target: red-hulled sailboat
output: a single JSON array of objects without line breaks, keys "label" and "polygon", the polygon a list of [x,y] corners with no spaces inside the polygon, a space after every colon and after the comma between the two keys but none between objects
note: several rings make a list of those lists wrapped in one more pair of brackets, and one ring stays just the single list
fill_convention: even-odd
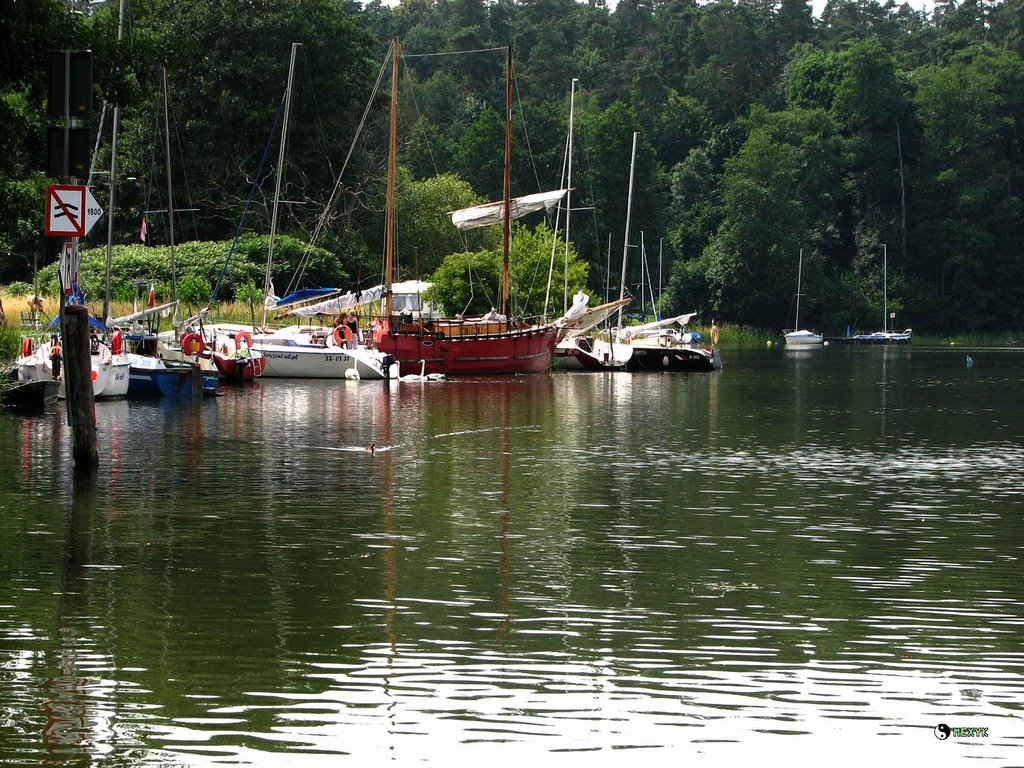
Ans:
[{"label": "red-hulled sailboat", "polygon": [[[512,50],[509,46],[507,59],[504,200],[451,213],[453,223],[462,230],[501,222],[503,235],[503,268],[501,309],[479,318],[413,319],[394,314],[391,294],[385,300],[385,328],[377,340],[378,349],[397,358],[402,375],[424,372],[451,375],[490,375],[545,372],[549,368],[555,347],[565,329],[564,321],[532,323],[509,317],[510,279],[509,243],[511,219],[555,204],[567,193],[564,189],[512,199],[510,194],[512,68]],[[395,158],[399,43],[395,39],[392,52],[393,60],[385,247],[386,286],[391,284],[393,271]]]}]

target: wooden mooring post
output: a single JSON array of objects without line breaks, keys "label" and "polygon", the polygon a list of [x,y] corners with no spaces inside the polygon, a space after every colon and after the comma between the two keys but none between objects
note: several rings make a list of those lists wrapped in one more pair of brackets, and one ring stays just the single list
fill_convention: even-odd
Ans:
[{"label": "wooden mooring post", "polygon": [[62,330],[64,363],[64,378],[68,423],[72,428],[72,457],[77,467],[94,467],[99,463],[91,363],[89,317],[88,307],[80,305],[70,305],[63,308]]}]

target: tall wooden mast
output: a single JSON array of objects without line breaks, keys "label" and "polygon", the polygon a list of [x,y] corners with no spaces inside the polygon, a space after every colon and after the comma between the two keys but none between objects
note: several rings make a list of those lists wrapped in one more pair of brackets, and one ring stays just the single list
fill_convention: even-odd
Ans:
[{"label": "tall wooden mast", "polygon": [[505,145],[503,191],[503,217],[502,221],[503,251],[503,263],[501,313],[507,317],[509,316],[510,292],[510,224],[511,220],[510,207],[511,202],[510,183],[511,150],[512,102],[513,50],[510,43],[507,50],[506,104]]},{"label": "tall wooden mast", "polygon": [[394,267],[394,237],[395,223],[394,200],[396,164],[397,120],[398,80],[398,64],[400,48],[400,41],[395,37],[392,46],[392,60],[393,64],[390,112],[386,215],[385,250],[385,317],[389,318],[392,314],[393,302],[391,291]]}]

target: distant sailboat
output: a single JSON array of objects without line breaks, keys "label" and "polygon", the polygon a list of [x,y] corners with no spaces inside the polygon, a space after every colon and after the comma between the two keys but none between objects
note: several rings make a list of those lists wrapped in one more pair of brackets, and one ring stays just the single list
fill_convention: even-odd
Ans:
[{"label": "distant sailboat", "polygon": [[785,345],[791,347],[810,347],[823,344],[823,335],[807,330],[801,330],[799,324],[799,315],[802,275],[802,249],[800,249],[798,265],[798,274],[796,296],[796,315],[794,324],[797,330],[790,331],[785,334]]},{"label": "distant sailboat", "polygon": [[901,332],[890,331],[890,319],[894,318],[895,312],[890,316],[888,309],[887,272],[887,246],[883,242],[883,330],[870,334],[860,334],[853,337],[852,341],[863,344],[909,344],[912,334],[912,329],[908,328]]}]

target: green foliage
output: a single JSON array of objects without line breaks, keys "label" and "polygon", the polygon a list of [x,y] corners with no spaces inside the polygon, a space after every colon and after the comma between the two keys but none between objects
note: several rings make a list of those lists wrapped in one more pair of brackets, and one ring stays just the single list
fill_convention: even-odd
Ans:
[{"label": "green foliage", "polygon": [[[510,248],[511,282],[511,313],[516,316],[535,317],[544,315],[546,298],[548,315],[561,315],[563,287],[565,283],[565,257],[561,239],[554,243],[556,247],[553,264],[553,232],[543,223],[532,229],[515,223]],[[500,248],[476,253],[463,252],[448,256],[430,278],[432,285],[425,296],[428,301],[436,306],[444,306],[448,312],[469,315],[484,314],[492,308],[500,308],[501,294],[502,254]],[[570,296],[586,287],[588,268],[570,245],[568,283]],[[553,294],[548,295],[548,269],[552,270]]]},{"label": "green foliage", "polygon": [[178,281],[177,292],[178,297],[192,312],[208,303],[212,294],[212,287],[208,281],[198,274],[186,274]]},{"label": "green foliage", "polygon": [[[231,248],[231,242],[188,242],[175,247],[174,256],[181,300],[193,304],[203,295],[202,303],[209,299],[223,272],[223,277],[216,300],[232,300],[239,285],[256,281],[263,285],[269,240],[266,236],[249,235],[241,238],[226,271],[224,266]],[[126,301],[135,297],[137,285],[157,284],[168,287],[160,292],[161,297],[170,297],[172,280],[170,248],[135,245],[114,245],[111,260],[111,295],[116,300]],[[289,283],[303,258],[307,256],[306,285],[346,285],[346,277],[335,254],[319,248],[310,250],[307,244],[288,236],[278,236],[275,240],[274,273],[275,285],[283,287]],[[80,276],[88,301],[102,299],[105,289],[106,247],[86,248],[81,253]],[[57,264],[53,263],[40,271],[40,286],[49,296],[59,293]],[[208,287],[187,298],[180,291],[187,275],[200,280]]]},{"label": "green foliage", "polygon": [[[397,6],[316,0],[203,1],[134,0],[123,40],[117,41],[118,3],[90,3],[86,15],[69,14],[63,0],[20,3],[3,19],[10,44],[0,51],[0,281],[31,280],[33,264],[52,262],[57,242],[40,236],[46,165],[46,58],[54,47],[93,50],[97,116],[102,100],[121,106],[112,297],[128,301],[142,280],[170,292],[170,253],[137,245],[138,222],[146,215],[152,244],[170,241],[166,210],[161,64],[167,63],[178,274],[201,276],[226,301],[246,282],[263,283],[276,161],[266,165],[244,224],[247,231],[221,280],[221,273],[263,152],[275,158],[281,125],[276,124],[292,41],[300,40],[273,274],[277,294],[297,285],[363,286],[378,280],[381,270],[386,109],[371,108],[363,136],[348,154],[388,41],[397,35],[411,55],[473,50],[470,56],[409,56],[402,64],[398,155],[412,173],[399,177],[397,253],[401,277],[430,274],[451,253],[495,249],[494,232],[459,239],[444,214],[480,199],[501,199],[505,51],[487,50],[514,39],[516,66],[512,178],[516,196],[561,184],[571,82],[577,77],[572,236],[600,285],[620,270],[605,255],[622,253],[632,133],[639,132],[630,244],[665,240],[672,306],[717,312],[719,320],[782,326],[791,315],[793,266],[800,247],[805,255],[803,315],[837,330],[880,313],[878,252],[888,244],[890,301],[918,332],[1024,327],[1024,129],[1024,35],[1020,0],[939,5],[929,14],[905,4],[831,0],[816,20],[807,2],[677,2],[583,3],[566,0],[508,3],[404,1]],[[84,253],[82,280],[92,300],[103,294],[102,247]],[[335,201],[310,258],[304,249],[329,197]],[[472,295],[497,301],[493,276]],[[94,166],[109,168],[109,144],[102,139]],[[639,284],[641,260],[631,259],[627,282]],[[56,292],[55,266],[43,269],[43,283]],[[92,187],[100,205],[109,208],[105,183]]]}]

